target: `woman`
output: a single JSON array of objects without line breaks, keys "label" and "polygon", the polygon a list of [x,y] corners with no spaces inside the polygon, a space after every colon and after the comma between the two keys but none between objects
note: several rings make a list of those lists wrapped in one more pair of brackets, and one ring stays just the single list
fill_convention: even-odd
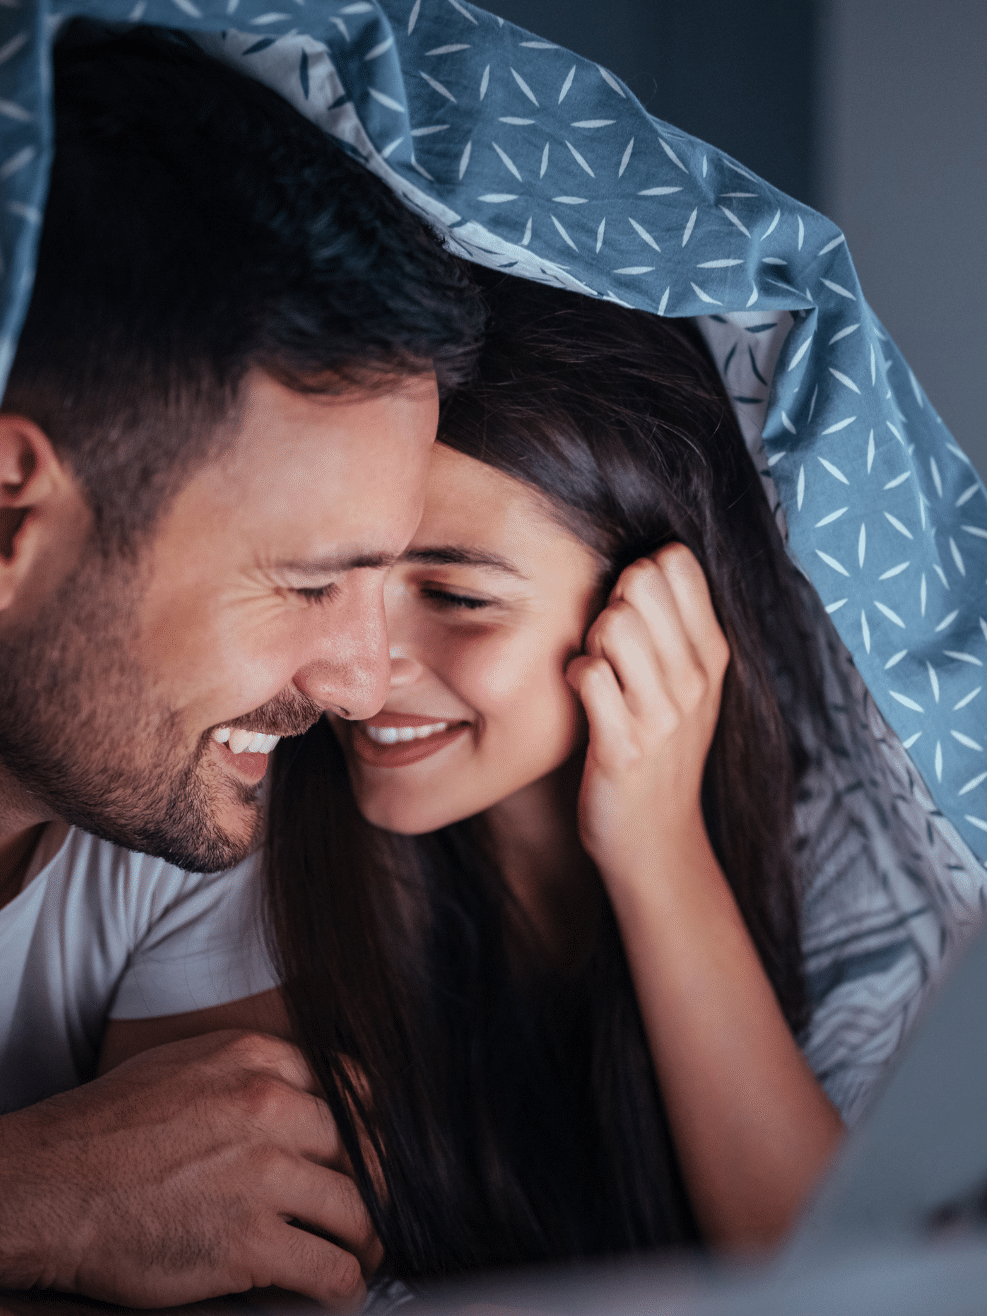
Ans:
[{"label": "woman", "polygon": [[692,328],[511,278],[485,277],[492,317],[478,380],[446,405],[422,525],[387,586],[393,688],[381,714],[363,724],[334,718],[278,752],[272,806],[268,872],[274,929],[294,1024],[338,1122],[394,1274],[408,1280],[484,1267],[698,1243],[746,1250],[771,1244],[791,1221],[838,1141],[841,1125],[794,1042],[806,1019],[792,812],[805,757],[800,728],[824,721],[796,583],[717,374]]}]

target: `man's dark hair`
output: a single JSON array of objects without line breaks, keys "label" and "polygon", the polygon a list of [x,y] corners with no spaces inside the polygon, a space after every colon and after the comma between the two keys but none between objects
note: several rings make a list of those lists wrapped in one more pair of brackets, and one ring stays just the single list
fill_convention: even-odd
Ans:
[{"label": "man's dark hair", "polygon": [[64,39],[55,50],[56,149],[34,290],[2,408],[35,420],[70,464],[94,508],[97,535],[104,552],[133,551],[174,493],[215,450],[219,424],[231,415],[245,373],[257,367],[295,391],[331,393],[436,369],[441,388],[458,382],[470,368],[482,327],[482,307],[463,265],[443,250],[437,236],[379,181],[276,93],[161,32],[143,29],[101,40]]}]

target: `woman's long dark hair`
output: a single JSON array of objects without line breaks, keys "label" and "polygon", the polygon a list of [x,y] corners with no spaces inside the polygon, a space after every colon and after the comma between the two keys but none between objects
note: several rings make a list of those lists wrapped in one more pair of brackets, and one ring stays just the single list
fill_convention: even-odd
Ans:
[{"label": "woman's long dark hair", "polygon": [[[370,826],[357,811],[339,746],[325,721],[276,752],[269,843],[269,896],[276,947],[297,1032],[339,1126],[384,1246],[390,1272],[407,1279],[454,1274],[468,1269],[694,1243],[699,1235],[680,1176],[615,919],[605,900],[592,956],[574,980],[553,969],[508,892],[475,819],[420,837],[401,837]],[[709,835],[788,1021],[795,1032],[806,1022],[792,822],[794,798],[805,758],[798,727],[824,715],[796,582],[716,370],[693,327],[513,278],[488,275],[489,330],[476,381],[446,402],[440,440],[535,488],[561,522],[599,555],[611,583],[625,566],[673,539],[687,544],[703,567],[732,655],[702,792]]]}]

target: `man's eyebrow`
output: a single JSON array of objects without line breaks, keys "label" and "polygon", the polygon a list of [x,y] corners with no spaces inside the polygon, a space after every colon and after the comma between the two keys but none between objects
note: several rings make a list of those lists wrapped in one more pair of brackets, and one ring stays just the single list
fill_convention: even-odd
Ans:
[{"label": "man's eyebrow", "polygon": [[521,579],[527,579],[516,566],[507,559],[495,553],[476,548],[452,545],[409,547],[401,557],[401,561],[423,565],[464,565],[490,569],[506,573]]},{"label": "man's eyebrow", "polygon": [[316,558],[300,560],[288,560],[279,562],[274,566],[277,572],[312,577],[323,577],[330,574],[343,573],[358,569],[389,569],[398,559],[399,555],[395,553],[366,552],[349,554],[329,554]]}]

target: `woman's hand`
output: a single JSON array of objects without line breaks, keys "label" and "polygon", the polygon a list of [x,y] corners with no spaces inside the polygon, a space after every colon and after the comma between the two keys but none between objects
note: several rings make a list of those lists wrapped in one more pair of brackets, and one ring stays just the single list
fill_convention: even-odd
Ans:
[{"label": "woman's hand", "polygon": [[802,1056],[790,1032],[706,832],[699,802],[703,771],[717,721],[729,650],[712,609],[704,574],[688,549],[676,543],[626,569],[587,639],[586,654],[570,663],[566,676],[582,697],[591,729],[580,799],[580,839],[600,870],[615,912],[676,1147],[698,1221],[709,1243],[734,1250],[758,1250],[775,1244],[790,1227],[840,1140],[842,1124]]},{"label": "woman's hand", "polygon": [[713,610],[706,579],[694,555],[683,545],[675,542],[623,571],[605,608],[588,633],[585,654],[573,660],[565,675],[582,699],[589,723],[589,742],[580,796],[579,816],[581,841],[607,881],[632,879],[639,870],[653,872],[655,850],[705,838],[700,801],[703,770],[716,725],[729,649]]}]

